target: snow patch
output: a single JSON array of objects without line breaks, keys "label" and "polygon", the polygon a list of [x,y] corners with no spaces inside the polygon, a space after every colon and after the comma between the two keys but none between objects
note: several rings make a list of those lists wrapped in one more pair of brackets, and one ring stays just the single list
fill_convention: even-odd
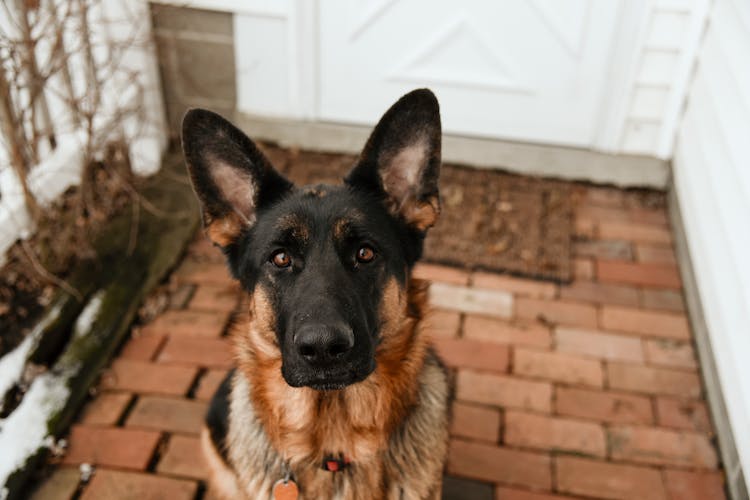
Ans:
[{"label": "snow patch", "polygon": [[93,324],[97,317],[103,301],[104,290],[101,290],[94,294],[79,315],[74,325],[72,339],[80,338],[90,332]]},{"label": "snow patch", "polygon": [[0,410],[2,410],[3,401],[5,395],[20,379],[24,369],[26,360],[29,353],[35,344],[34,340],[31,335],[27,335],[25,339],[12,351],[4,356],[0,361]]},{"label": "snow patch", "polygon": [[62,309],[62,305],[58,303],[51,308],[34,328],[15,349],[8,353],[0,359],[0,410],[2,410],[3,403],[5,395],[11,388],[21,380],[27,359],[32,350],[36,348],[40,340],[42,333],[50,324],[58,319]]},{"label": "snow patch", "polygon": [[67,384],[69,377],[62,374],[54,375],[49,371],[36,378],[20,404],[7,419],[0,421],[0,447],[3,451],[0,455],[0,484],[5,484],[12,474],[23,467],[29,459],[50,443],[47,424],[50,416],[60,411],[65,405],[70,393]]}]

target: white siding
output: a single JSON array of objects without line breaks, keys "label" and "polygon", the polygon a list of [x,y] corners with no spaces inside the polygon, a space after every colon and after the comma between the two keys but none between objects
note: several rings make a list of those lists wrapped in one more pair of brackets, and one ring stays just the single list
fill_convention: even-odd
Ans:
[{"label": "white siding", "polygon": [[646,21],[647,25],[641,40],[637,43],[638,60],[629,93],[626,113],[619,143],[612,151],[656,156],[668,159],[672,154],[676,124],[684,101],[686,88],[699,39],[703,29],[709,0],[652,0]]},{"label": "white siding", "polygon": [[705,37],[690,90],[685,114],[679,128],[673,165],[674,185],[683,219],[691,258],[730,424],[734,434],[739,463],[726,463],[730,484],[737,480],[740,465],[747,475],[750,470],[750,319],[750,163],[750,4],[742,0],[716,0],[713,4]]}]

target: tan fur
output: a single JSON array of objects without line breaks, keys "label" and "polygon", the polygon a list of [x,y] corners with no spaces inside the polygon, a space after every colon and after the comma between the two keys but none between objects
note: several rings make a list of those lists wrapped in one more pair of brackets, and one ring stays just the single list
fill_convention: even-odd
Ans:
[{"label": "tan fur", "polygon": [[404,219],[421,231],[426,231],[435,224],[440,212],[439,202],[437,198],[433,197],[426,202],[421,203],[414,200],[409,200],[401,209]]},{"label": "tan fur", "polygon": [[222,500],[232,500],[240,497],[241,491],[237,482],[237,477],[232,470],[228,468],[215,448],[211,440],[208,429],[204,427],[201,431],[201,443],[203,454],[206,460],[209,470],[210,484],[210,491],[218,498]]},{"label": "tan fur", "polygon": [[293,238],[304,243],[309,240],[310,230],[300,217],[293,215],[286,215],[276,222],[276,227],[283,231],[290,231]]},{"label": "tan fur", "polygon": [[333,235],[336,240],[342,240],[345,236],[351,223],[350,219],[346,218],[340,218],[335,221],[333,225]]},{"label": "tan fur", "polygon": [[[428,356],[428,341],[419,327],[426,301],[426,284],[412,279],[408,292],[401,289],[394,278],[385,288],[380,312],[382,341],[376,351],[377,369],[365,380],[341,390],[321,392],[308,388],[292,388],[281,376],[281,353],[276,343],[266,290],[258,289],[247,301],[247,316],[237,323],[233,336],[239,369],[233,381],[227,442],[229,459],[237,475],[238,484],[248,498],[268,498],[272,484],[283,476],[282,463],[290,464],[304,499],[427,499],[439,494],[444,460],[447,448],[447,383],[445,375],[433,356]],[[333,473],[319,469],[323,456],[340,452],[352,460],[352,465],[345,472]]]},{"label": "tan fur", "polygon": [[247,226],[247,220],[234,212],[230,212],[221,218],[212,220],[206,220],[204,225],[206,235],[216,244],[224,248],[235,241],[240,233]]},{"label": "tan fur", "polygon": [[312,186],[305,188],[304,193],[305,195],[317,198],[323,198],[328,195],[328,191],[325,187],[317,185],[319,186]]}]

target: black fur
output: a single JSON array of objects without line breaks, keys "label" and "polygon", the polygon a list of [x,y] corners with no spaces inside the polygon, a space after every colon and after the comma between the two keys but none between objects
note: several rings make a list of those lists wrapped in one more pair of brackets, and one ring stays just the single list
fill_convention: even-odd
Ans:
[{"label": "black fur", "polygon": [[231,391],[231,380],[234,375],[235,371],[234,369],[229,372],[220,385],[211,400],[205,421],[210,433],[211,440],[223,460],[227,463],[227,452],[226,439],[228,431],[229,415],[229,398]]}]

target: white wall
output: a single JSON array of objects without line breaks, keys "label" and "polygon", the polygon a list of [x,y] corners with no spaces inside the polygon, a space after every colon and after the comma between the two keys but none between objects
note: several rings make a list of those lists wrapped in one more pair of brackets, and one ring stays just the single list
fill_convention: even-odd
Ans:
[{"label": "white wall", "polygon": [[714,0],[690,90],[685,113],[680,124],[673,163],[674,184],[715,363],[740,463],[726,465],[730,484],[737,479],[740,464],[747,474],[750,470],[750,4],[745,0]]}]

